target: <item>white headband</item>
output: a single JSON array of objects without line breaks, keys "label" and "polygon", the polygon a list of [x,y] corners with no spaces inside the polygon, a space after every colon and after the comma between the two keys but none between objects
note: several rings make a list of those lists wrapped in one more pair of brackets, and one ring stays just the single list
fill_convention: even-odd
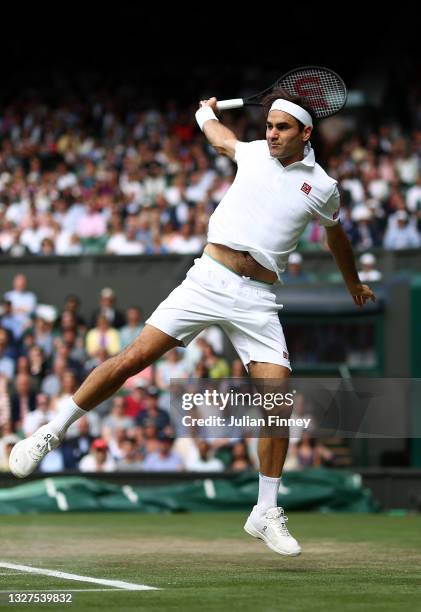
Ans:
[{"label": "white headband", "polygon": [[306,126],[310,126],[313,127],[313,123],[311,115],[302,107],[292,102],[288,101],[284,99],[276,99],[272,105],[270,111],[274,110],[278,110],[286,112],[294,117]]}]

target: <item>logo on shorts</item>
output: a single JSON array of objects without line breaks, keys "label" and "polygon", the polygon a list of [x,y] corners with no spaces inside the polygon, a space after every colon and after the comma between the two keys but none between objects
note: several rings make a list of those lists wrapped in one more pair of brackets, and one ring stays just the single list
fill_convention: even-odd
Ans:
[{"label": "logo on shorts", "polygon": [[283,356],[285,359],[289,359],[289,355],[288,352],[284,351],[283,352]]},{"label": "logo on shorts", "polygon": [[336,220],[339,215],[340,209],[338,208],[333,215],[333,220]]},{"label": "logo on shorts", "polygon": [[312,188],[310,185],[304,182],[301,188],[301,192],[302,191],[308,195],[310,192]]}]

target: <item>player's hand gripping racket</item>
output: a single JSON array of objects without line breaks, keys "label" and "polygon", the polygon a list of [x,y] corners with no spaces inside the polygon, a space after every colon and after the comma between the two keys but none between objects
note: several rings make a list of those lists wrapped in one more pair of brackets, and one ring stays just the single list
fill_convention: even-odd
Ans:
[{"label": "player's hand gripping racket", "polygon": [[314,66],[306,66],[291,70],[282,76],[268,88],[252,97],[218,101],[217,106],[218,110],[234,109],[249,105],[260,106],[262,98],[276,87],[281,87],[291,95],[304,97],[317,118],[324,118],[335,114],[344,107],[347,97],[347,89],[341,77],[330,69]]}]

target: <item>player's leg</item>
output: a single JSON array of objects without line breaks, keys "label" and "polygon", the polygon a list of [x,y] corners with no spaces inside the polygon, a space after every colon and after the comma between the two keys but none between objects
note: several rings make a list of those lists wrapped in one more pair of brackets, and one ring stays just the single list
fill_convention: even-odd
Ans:
[{"label": "player's leg", "polygon": [[51,422],[37,430],[32,436],[18,443],[13,447],[9,461],[10,469],[15,476],[22,478],[33,472],[46,454],[51,450],[59,445],[70,425],[83,416],[90,410],[114,394],[122,385],[126,379],[140,371],[155,361],[168,350],[182,344],[179,340],[150,325],[146,325],[142,331],[132,344],[115,356],[109,359],[92,371],[68,403]]},{"label": "player's leg", "polygon": [[[289,445],[289,439],[287,427],[284,429],[282,437],[263,437],[259,438],[258,446],[259,468],[259,497],[256,505],[262,513],[266,512],[269,508],[277,507],[277,499],[282,471]],[[250,377],[256,381],[263,382],[263,387],[260,392],[274,393],[279,392],[285,393],[284,386],[290,375],[289,368],[276,364],[257,362],[249,362],[249,371]]]},{"label": "player's leg", "polygon": [[[281,480],[282,469],[285,461],[289,442],[288,431],[286,427],[280,437],[263,437],[259,439],[258,451],[260,468],[259,479],[259,492],[257,502],[248,518],[244,528],[251,535],[263,540],[269,548],[280,554],[294,556],[300,554],[301,548],[295,539],[290,535],[286,526],[287,517],[285,516],[282,508],[278,507],[278,492]],[[251,361],[248,366],[250,376],[256,383],[260,393],[285,393],[287,384],[290,374],[290,368],[277,364]]]},{"label": "player's leg", "polygon": [[[278,480],[281,476],[283,467],[288,449],[289,441],[287,429],[281,438],[263,437],[259,439],[258,450],[260,473],[268,479]],[[290,375],[290,370],[286,367],[276,364],[269,363],[249,362],[249,373],[251,378],[258,381],[267,381],[262,392],[282,392],[283,381],[286,381]],[[276,497],[270,501],[277,502]],[[277,504],[275,502],[272,506]]]},{"label": "player's leg", "polygon": [[86,411],[90,410],[111,396],[122,386],[126,379],[147,367],[165,353],[176,346],[182,346],[182,342],[151,325],[146,324],[139,336],[125,349],[115,356],[109,359],[92,371],[74,395],[74,401],[81,408]]}]

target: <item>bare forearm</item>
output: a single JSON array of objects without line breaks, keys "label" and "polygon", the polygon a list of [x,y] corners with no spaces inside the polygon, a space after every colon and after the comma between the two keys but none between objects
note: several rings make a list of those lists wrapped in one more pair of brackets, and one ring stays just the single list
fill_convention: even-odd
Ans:
[{"label": "bare forearm", "polygon": [[335,238],[328,238],[328,245],[335,259],[337,265],[342,275],[346,285],[350,291],[358,284],[361,282],[359,278],[355,263],[355,261],[352,247],[348,238],[342,228],[340,232]]},{"label": "bare forearm", "polygon": [[236,138],[235,134],[231,130],[225,126],[219,121],[212,119],[214,120],[208,120],[204,125],[203,131],[209,143],[217,149],[223,148],[225,143],[230,140],[235,140]]}]

